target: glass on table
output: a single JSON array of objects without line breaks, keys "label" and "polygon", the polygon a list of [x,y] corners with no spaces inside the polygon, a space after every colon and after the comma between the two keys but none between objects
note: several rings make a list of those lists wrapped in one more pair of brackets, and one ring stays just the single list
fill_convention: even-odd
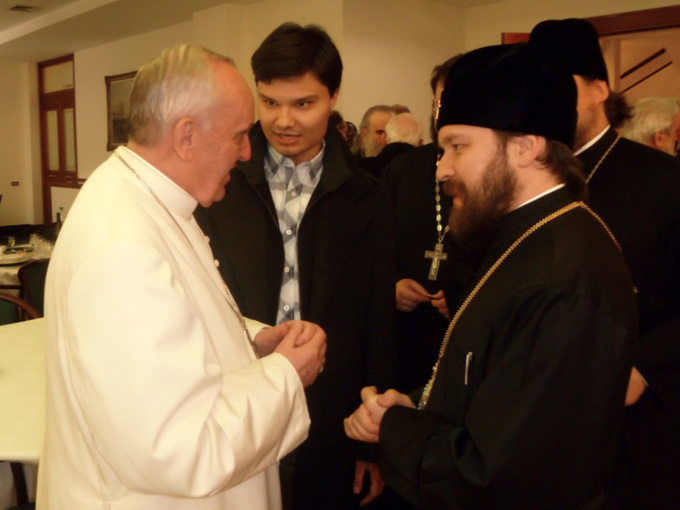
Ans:
[{"label": "glass on table", "polygon": [[11,249],[15,246],[16,242],[16,240],[15,236],[8,236],[7,239],[8,243],[8,247]]}]

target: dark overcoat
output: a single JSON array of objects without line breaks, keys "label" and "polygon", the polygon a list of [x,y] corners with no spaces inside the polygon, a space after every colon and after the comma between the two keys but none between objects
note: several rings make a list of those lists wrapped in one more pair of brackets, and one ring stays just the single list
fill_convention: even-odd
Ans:
[{"label": "dark overcoat", "polygon": [[[627,408],[615,474],[613,478],[610,504],[613,509],[631,509],[660,510],[677,507],[680,500],[680,360],[680,165],[676,159],[658,150],[621,138],[595,171],[589,184],[591,207],[608,225],[620,243],[638,291],[640,319],[640,339],[634,363],[649,385],[638,402]],[[616,139],[617,133],[611,128],[598,142],[578,156],[583,163],[585,172],[589,175]]]},{"label": "dark overcoat", "polygon": [[[324,370],[306,392],[312,422],[309,438],[296,452],[295,508],[314,509],[350,508],[357,503],[351,492],[355,459],[362,447],[346,438],[342,421],[360,405],[360,389],[369,384],[385,389],[395,384],[397,364],[393,226],[386,188],[358,166],[339,134],[330,129],[326,135],[322,175],[299,226],[297,243],[301,318],[318,324],[326,331],[328,345]],[[260,126],[256,123],[250,134],[252,157],[232,171],[224,199],[197,213],[197,220],[210,239],[210,244],[220,264],[219,269],[245,316],[270,324],[276,322],[284,263],[284,249],[276,212],[264,170],[264,158],[268,145]]]}]

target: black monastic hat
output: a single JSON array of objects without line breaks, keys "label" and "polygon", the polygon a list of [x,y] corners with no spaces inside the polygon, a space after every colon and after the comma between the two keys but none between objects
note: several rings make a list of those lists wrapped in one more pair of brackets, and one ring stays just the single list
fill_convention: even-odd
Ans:
[{"label": "black monastic hat", "polygon": [[513,45],[488,46],[465,54],[452,67],[445,84],[437,117],[437,128],[451,124],[469,125],[516,133],[533,134],[572,145],[576,126],[576,87],[571,75],[561,70],[549,67],[526,42]]},{"label": "black monastic hat", "polygon": [[609,83],[607,70],[600,46],[597,32],[591,23],[583,19],[572,18],[561,20],[546,20],[535,26],[530,35],[529,44],[546,59],[564,68],[569,73],[589,78],[602,80]]}]

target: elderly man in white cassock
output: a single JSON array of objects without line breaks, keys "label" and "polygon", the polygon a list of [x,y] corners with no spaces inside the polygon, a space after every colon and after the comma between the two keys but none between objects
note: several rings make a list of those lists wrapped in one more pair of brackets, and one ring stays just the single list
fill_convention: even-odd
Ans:
[{"label": "elderly man in white cassock", "polygon": [[218,271],[209,244],[192,216],[197,204],[207,206],[224,196],[224,187],[237,160],[250,158],[248,132],[253,120],[253,98],[246,83],[230,60],[196,46],[184,45],[168,49],[139,70],[131,97],[131,131],[128,147],[120,147],[91,176],[81,190],[56,244],[46,283],[47,367],[47,430],[38,478],[38,509],[175,509],[212,510],[232,508],[277,509],[281,507],[277,461],[305,439],[310,423],[303,389],[312,383],[324,365],[325,333],[316,325],[296,320],[270,328],[243,317]]}]

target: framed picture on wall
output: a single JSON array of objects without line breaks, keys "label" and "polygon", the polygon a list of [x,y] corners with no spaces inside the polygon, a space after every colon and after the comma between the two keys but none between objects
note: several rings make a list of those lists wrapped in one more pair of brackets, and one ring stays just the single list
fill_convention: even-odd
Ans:
[{"label": "framed picture on wall", "polygon": [[105,76],[107,100],[107,120],[108,128],[107,151],[112,151],[118,146],[127,143],[128,131],[129,131],[130,97],[133,83],[136,71],[110,76]]}]

